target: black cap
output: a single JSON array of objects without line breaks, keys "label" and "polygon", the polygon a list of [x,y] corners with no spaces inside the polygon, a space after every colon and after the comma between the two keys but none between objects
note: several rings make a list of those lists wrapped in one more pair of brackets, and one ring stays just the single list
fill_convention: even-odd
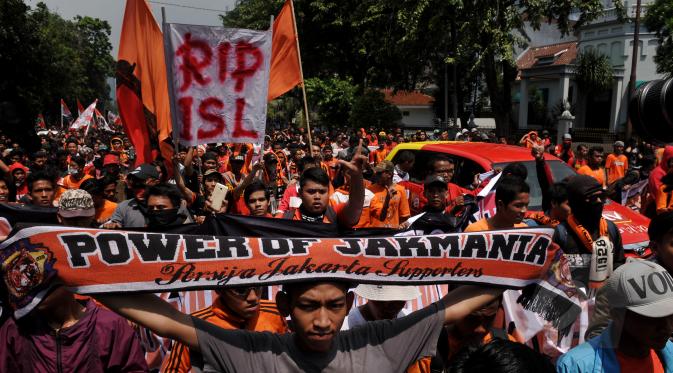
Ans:
[{"label": "black cap", "polygon": [[651,241],[660,241],[665,235],[673,230],[673,212],[669,211],[656,215],[651,221],[648,230],[648,236]]},{"label": "black cap", "polygon": [[425,179],[424,183],[424,187],[428,187],[432,185],[443,186],[444,188],[448,188],[447,182],[446,181],[443,177],[435,175],[430,175]]},{"label": "black cap", "polygon": [[146,180],[150,178],[159,179],[159,174],[155,166],[146,163],[142,164],[135,169],[128,174],[141,180]]}]

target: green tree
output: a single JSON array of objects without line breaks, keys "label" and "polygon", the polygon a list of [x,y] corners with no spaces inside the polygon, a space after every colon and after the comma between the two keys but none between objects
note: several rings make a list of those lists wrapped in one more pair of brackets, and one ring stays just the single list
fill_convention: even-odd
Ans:
[{"label": "green tree", "polygon": [[[430,83],[437,84],[444,68],[453,64],[464,68],[457,74],[464,83],[464,77],[483,75],[498,128],[501,133],[506,132],[511,124],[511,90],[516,77],[514,48],[526,44],[524,28],[527,22],[537,29],[544,21],[553,21],[564,35],[602,14],[604,0],[526,0],[522,1],[402,0],[393,1],[377,0],[297,0],[295,4],[298,31],[301,44],[304,70],[307,77],[350,77],[357,86],[383,88],[414,89]],[[240,0],[236,9],[222,18],[226,26],[268,28],[269,15],[278,13],[282,5],[283,0]],[[450,31],[452,22],[457,26],[456,38],[452,40]],[[624,6],[621,0],[613,0],[614,6],[620,9]]]},{"label": "green tree", "polygon": [[60,119],[59,99],[66,99],[72,109],[76,98],[85,103],[92,102],[97,97],[103,108],[109,104],[109,88],[105,79],[113,74],[114,61],[110,53],[112,47],[109,41],[110,27],[107,22],[87,17],[78,17],[73,21],[65,20],[55,13],[51,12],[44,3],[38,3],[34,10],[18,0],[1,0],[0,5],[0,65],[3,72],[0,81],[0,118],[4,121],[3,130],[8,131],[12,137],[30,136],[31,131],[24,131],[33,125],[38,113],[43,113],[47,119],[48,124],[58,123]]},{"label": "green tree", "polygon": [[644,19],[644,23],[648,29],[655,32],[659,43],[654,60],[657,66],[657,72],[673,77],[673,1],[669,0],[655,0],[647,9]]},{"label": "green tree", "polygon": [[602,93],[611,88],[613,81],[613,77],[614,73],[610,59],[606,56],[597,52],[592,49],[588,49],[578,54],[575,66],[575,79],[581,91],[587,95],[598,94]]},{"label": "green tree", "polygon": [[368,89],[360,96],[355,99],[350,118],[350,123],[353,128],[367,128],[374,125],[377,128],[387,128],[396,127],[402,118],[402,114],[397,107],[385,101],[385,96],[381,91],[373,89]]},{"label": "green tree", "polygon": [[358,87],[354,85],[350,79],[340,79],[333,77],[328,79],[312,78],[306,80],[306,88],[310,110],[317,112],[318,118],[321,125],[328,126],[343,126],[348,122]]}]

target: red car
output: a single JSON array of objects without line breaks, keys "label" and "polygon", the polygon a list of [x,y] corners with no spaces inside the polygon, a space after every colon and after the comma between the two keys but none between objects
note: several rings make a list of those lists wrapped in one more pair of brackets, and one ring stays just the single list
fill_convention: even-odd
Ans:
[{"label": "red car", "polygon": [[[434,155],[442,154],[454,160],[455,164],[454,183],[464,187],[471,185],[475,174],[487,172],[495,168],[503,168],[510,162],[521,162],[526,166],[528,173],[527,181],[531,188],[529,210],[541,210],[542,194],[537,179],[535,161],[531,154],[529,149],[517,146],[490,143],[468,142],[418,142],[400,144],[393,149],[387,157],[388,160],[394,160],[399,151],[406,150],[413,152],[416,158],[414,166],[410,173],[410,181],[405,183],[410,190],[421,190],[428,162]],[[603,217],[614,222],[620,230],[625,251],[630,256],[649,256],[647,229],[649,225],[649,219],[609,199],[604,206]],[[575,170],[553,155],[545,153],[545,159],[549,166],[555,181],[560,181],[575,173]]]}]

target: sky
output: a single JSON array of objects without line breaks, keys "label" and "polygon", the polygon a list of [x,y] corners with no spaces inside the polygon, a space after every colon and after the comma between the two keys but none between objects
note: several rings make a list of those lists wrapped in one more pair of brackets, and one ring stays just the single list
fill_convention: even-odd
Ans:
[{"label": "sky", "polygon": [[[222,25],[218,14],[223,14],[235,6],[235,0],[151,0],[149,2],[157,22],[161,23],[161,7],[166,7],[167,22],[207,25]],[[111,26],[110,40],[113,47],[112,54],[116,59],[126,0],[42,0],[50,10],[57,13],[66,19],[72,19],[77,15],[88,16],[105,20],[109,22]],[[25,0],[26,4],[33,8],[40,0]]]}]

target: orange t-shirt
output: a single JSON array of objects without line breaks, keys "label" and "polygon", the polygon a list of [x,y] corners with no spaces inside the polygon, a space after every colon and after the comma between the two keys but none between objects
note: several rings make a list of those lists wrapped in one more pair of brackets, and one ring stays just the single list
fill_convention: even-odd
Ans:
[{"label": "orange t-shirt", "polygon": [[73,175],[68,175],[64,177],[62,183],[63,183],[63,187],[67,189],[79,189],[80,186],[85,180],[93,178],[91,177],[93,176],[86,174],[79,181],[75,180],[72,176]]},{"label": "orange t-shirt", "polygon": [[622,154],[618,156],[614,154],[609,154],[606,159],[605,167],[607,171],[608,180],[608,184],[611,184],[616,181],[624,177],[627,169],[628,169],[628,160],[626,156]]},{"label": "orange t-shirt", "polygon": [[643,358],[639,358],[626,356],[617,351],[616,352],[617,359],[622,372],[633,372],[656,373],[664,373],[663,365],[655,350],[650,349],[650,355]]},{"label": "orange t-shirt", "polygon": [[395,194],[391,196],[386,214],[383,220],[380,219],[386,198],[388,194],[387,188],[377,184],[372,184],[367,188],[375,194],[370,203],[370,227],[377,227],[398,228],[402,218],[407,218],[411,215],[406,190],[403,186],[394,184]]},{"label": "orange t-shirt", "polygon": [[[280,314],[274,301],[260,300],[260,310],[257,317],[247,321],[238,318],[228,312],[218,296],[211,306],[194,313],[191,315],[215,325],[221,328],[230,330],[237,329],[242,329],[260,332],[283,333],[288,331],[287,325],[285,320]],[[166,373],[185,373],[191,371],[191,365],[189,349],[180,343],[174,342],[172,346],[170,355],[165,358],[161,368],[161,372]]]},{"label": "orange t-shirt", "polygon": [[656,204],[656,211],[658,214],[663,213],[669,211],[673,211],[673,199],[672,192],[665,193],[664,189],[668,186],[662,184],[657,191],[655,198]]},{"label": "orange t-shirt", "polygon": [[110,201],[106,199],[101,207],[96,210],[95,216],[95,220],[99,223],[103,223],[107,221],[112,215],[117,207],[117,203]]},{"label": "orange t-shirt", "polygon": [[600,168],[596,170],[593,170],[590,166],[586,165],[581,167],[576,171],[580,174],[587,175],[592,177],[598,181],[603,187],[606,187],[605,170],[604,168]]},{"label": "orange t-shirt", "polygon": [[[497,229],[492,226],[491,226],[486,218],[482,219],[467,226],[467,227],[464,232],[472,232],[487,231]],[[523,228],[528,226],[524,223],[518,223],[514,225],[514,228]]]}]

